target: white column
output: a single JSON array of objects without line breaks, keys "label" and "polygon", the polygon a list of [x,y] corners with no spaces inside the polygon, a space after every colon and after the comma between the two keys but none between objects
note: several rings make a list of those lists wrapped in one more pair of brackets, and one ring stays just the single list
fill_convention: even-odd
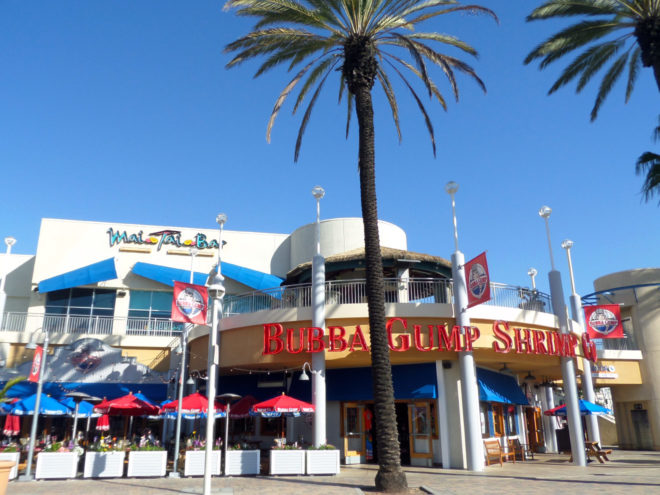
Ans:
[{"label": "white column", "polygon": [[12,237],[6,237],[4,241],[7,247],[5,255],[3,261],[3,269],[2,276],[0,279],[0,331],[3,327],[5,309],[7,296],[5,291],[6,279],[9,272],[11,248],[16,243],[16,239]]},{"label": "white column", "polygon": [[[325,333],[325,261],[320,250],[320,199],[324,197],[325,192],[321,186],[315,186],[311,191],[316,200],[317,212],[315,230],[315,243],[316,247],[312,262],[312,326],[319,328]],[[312,353],[312,401],[316,411],[313,417],[313,446],[318,447],[327,443],[326,436],[326,372],[325,351]]]}]

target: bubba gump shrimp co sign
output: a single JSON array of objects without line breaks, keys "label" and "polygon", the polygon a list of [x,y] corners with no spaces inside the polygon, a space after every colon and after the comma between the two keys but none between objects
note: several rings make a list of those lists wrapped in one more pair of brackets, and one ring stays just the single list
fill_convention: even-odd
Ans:
[{"label": "bubba gump shrimp co sign", "polygon": [[[370,349],[361,326],[357,325],[350,336],[344,326],[328,326],[325,330],[319,327],[286,327],[280,323],[265,323],[263,327],[263,355],[279,354],[285,352],[290,354],[326,352],[369,352]],[[576,348],[580,346],[584,357],[593,362],[598,359],[595,345],[586,332],[579,337],[573,334],[564,334],[554,331],[514,327],[507,321],[495,321],[492,325],[493,338],[492,349],[498,353],[533,354],[576,358]],[[386,327],[390,351],[405,352],[413,349],[421,352],[472,351],[481,334],[479,328],[474,326],[462,327],[455,325],[450,328],[446,324],[416,325],[410,326],[406,318],[395,317],[387,320]]]}]

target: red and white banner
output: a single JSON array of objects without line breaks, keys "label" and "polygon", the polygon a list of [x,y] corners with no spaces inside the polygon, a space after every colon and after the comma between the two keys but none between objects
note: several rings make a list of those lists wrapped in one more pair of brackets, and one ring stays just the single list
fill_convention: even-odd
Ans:
[{"label": "red and white banner", "polygon": [[595,339],[612,338],[624,338],[623,326],[622,325],[619,305],[608,305],[588,306],[584,307],[586,329],[590,337]]},{"label": "red and white banner", "polygon": [[465,264],[465,273],[468,296],[468,308],[490,300],[491,296],[490,291],[490,282],[487,262],[486,257],[486,252],[484,252]]},{"label": "red and white banner", "polygon": [[33,360],[30,373],[28,377],[29,381],[37,383],[39,381],[39,377],[40,373],[43,356],[43,347],[37,346],[34,353]]},{"label": "red and white banner", "polygon": [[180,282],[175,282],[172,306],[172,312],[171,317],[172,321],[202,325],[206,325],[208,302],[208,292],[206,287],[192,284],[188,284]]}]

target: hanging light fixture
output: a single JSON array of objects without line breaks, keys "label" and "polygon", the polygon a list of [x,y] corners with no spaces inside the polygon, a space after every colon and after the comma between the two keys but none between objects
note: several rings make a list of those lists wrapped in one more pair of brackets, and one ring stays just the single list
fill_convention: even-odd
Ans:
[{"label": "hanging light fixture", "polygon": [[502,373],[512,373],[512,370],[509,368],[508,367],[506,363],[503,363],[503,367],[499,369],[499,372]]},{"label": "hanging light fixture", "polygon": [[527,382],[532,382],[536,381],[536,377],[530,373],[532,372],[530,371],[529,370],[527,376],[524,377],[524,381]]}]

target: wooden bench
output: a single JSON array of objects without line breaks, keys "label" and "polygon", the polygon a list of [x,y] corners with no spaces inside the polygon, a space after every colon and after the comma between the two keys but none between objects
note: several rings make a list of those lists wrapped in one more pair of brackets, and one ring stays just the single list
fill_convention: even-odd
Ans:
[{"label": "wooden bench", "polygon": [[608,449],[602,449],[598,442],[586,442],[585,444],[587,456],[590,457],[596,457],[600,463],[604,463],[604,459],[605,460],[609,461],[608,454],[612,454],[612,450]]}]

